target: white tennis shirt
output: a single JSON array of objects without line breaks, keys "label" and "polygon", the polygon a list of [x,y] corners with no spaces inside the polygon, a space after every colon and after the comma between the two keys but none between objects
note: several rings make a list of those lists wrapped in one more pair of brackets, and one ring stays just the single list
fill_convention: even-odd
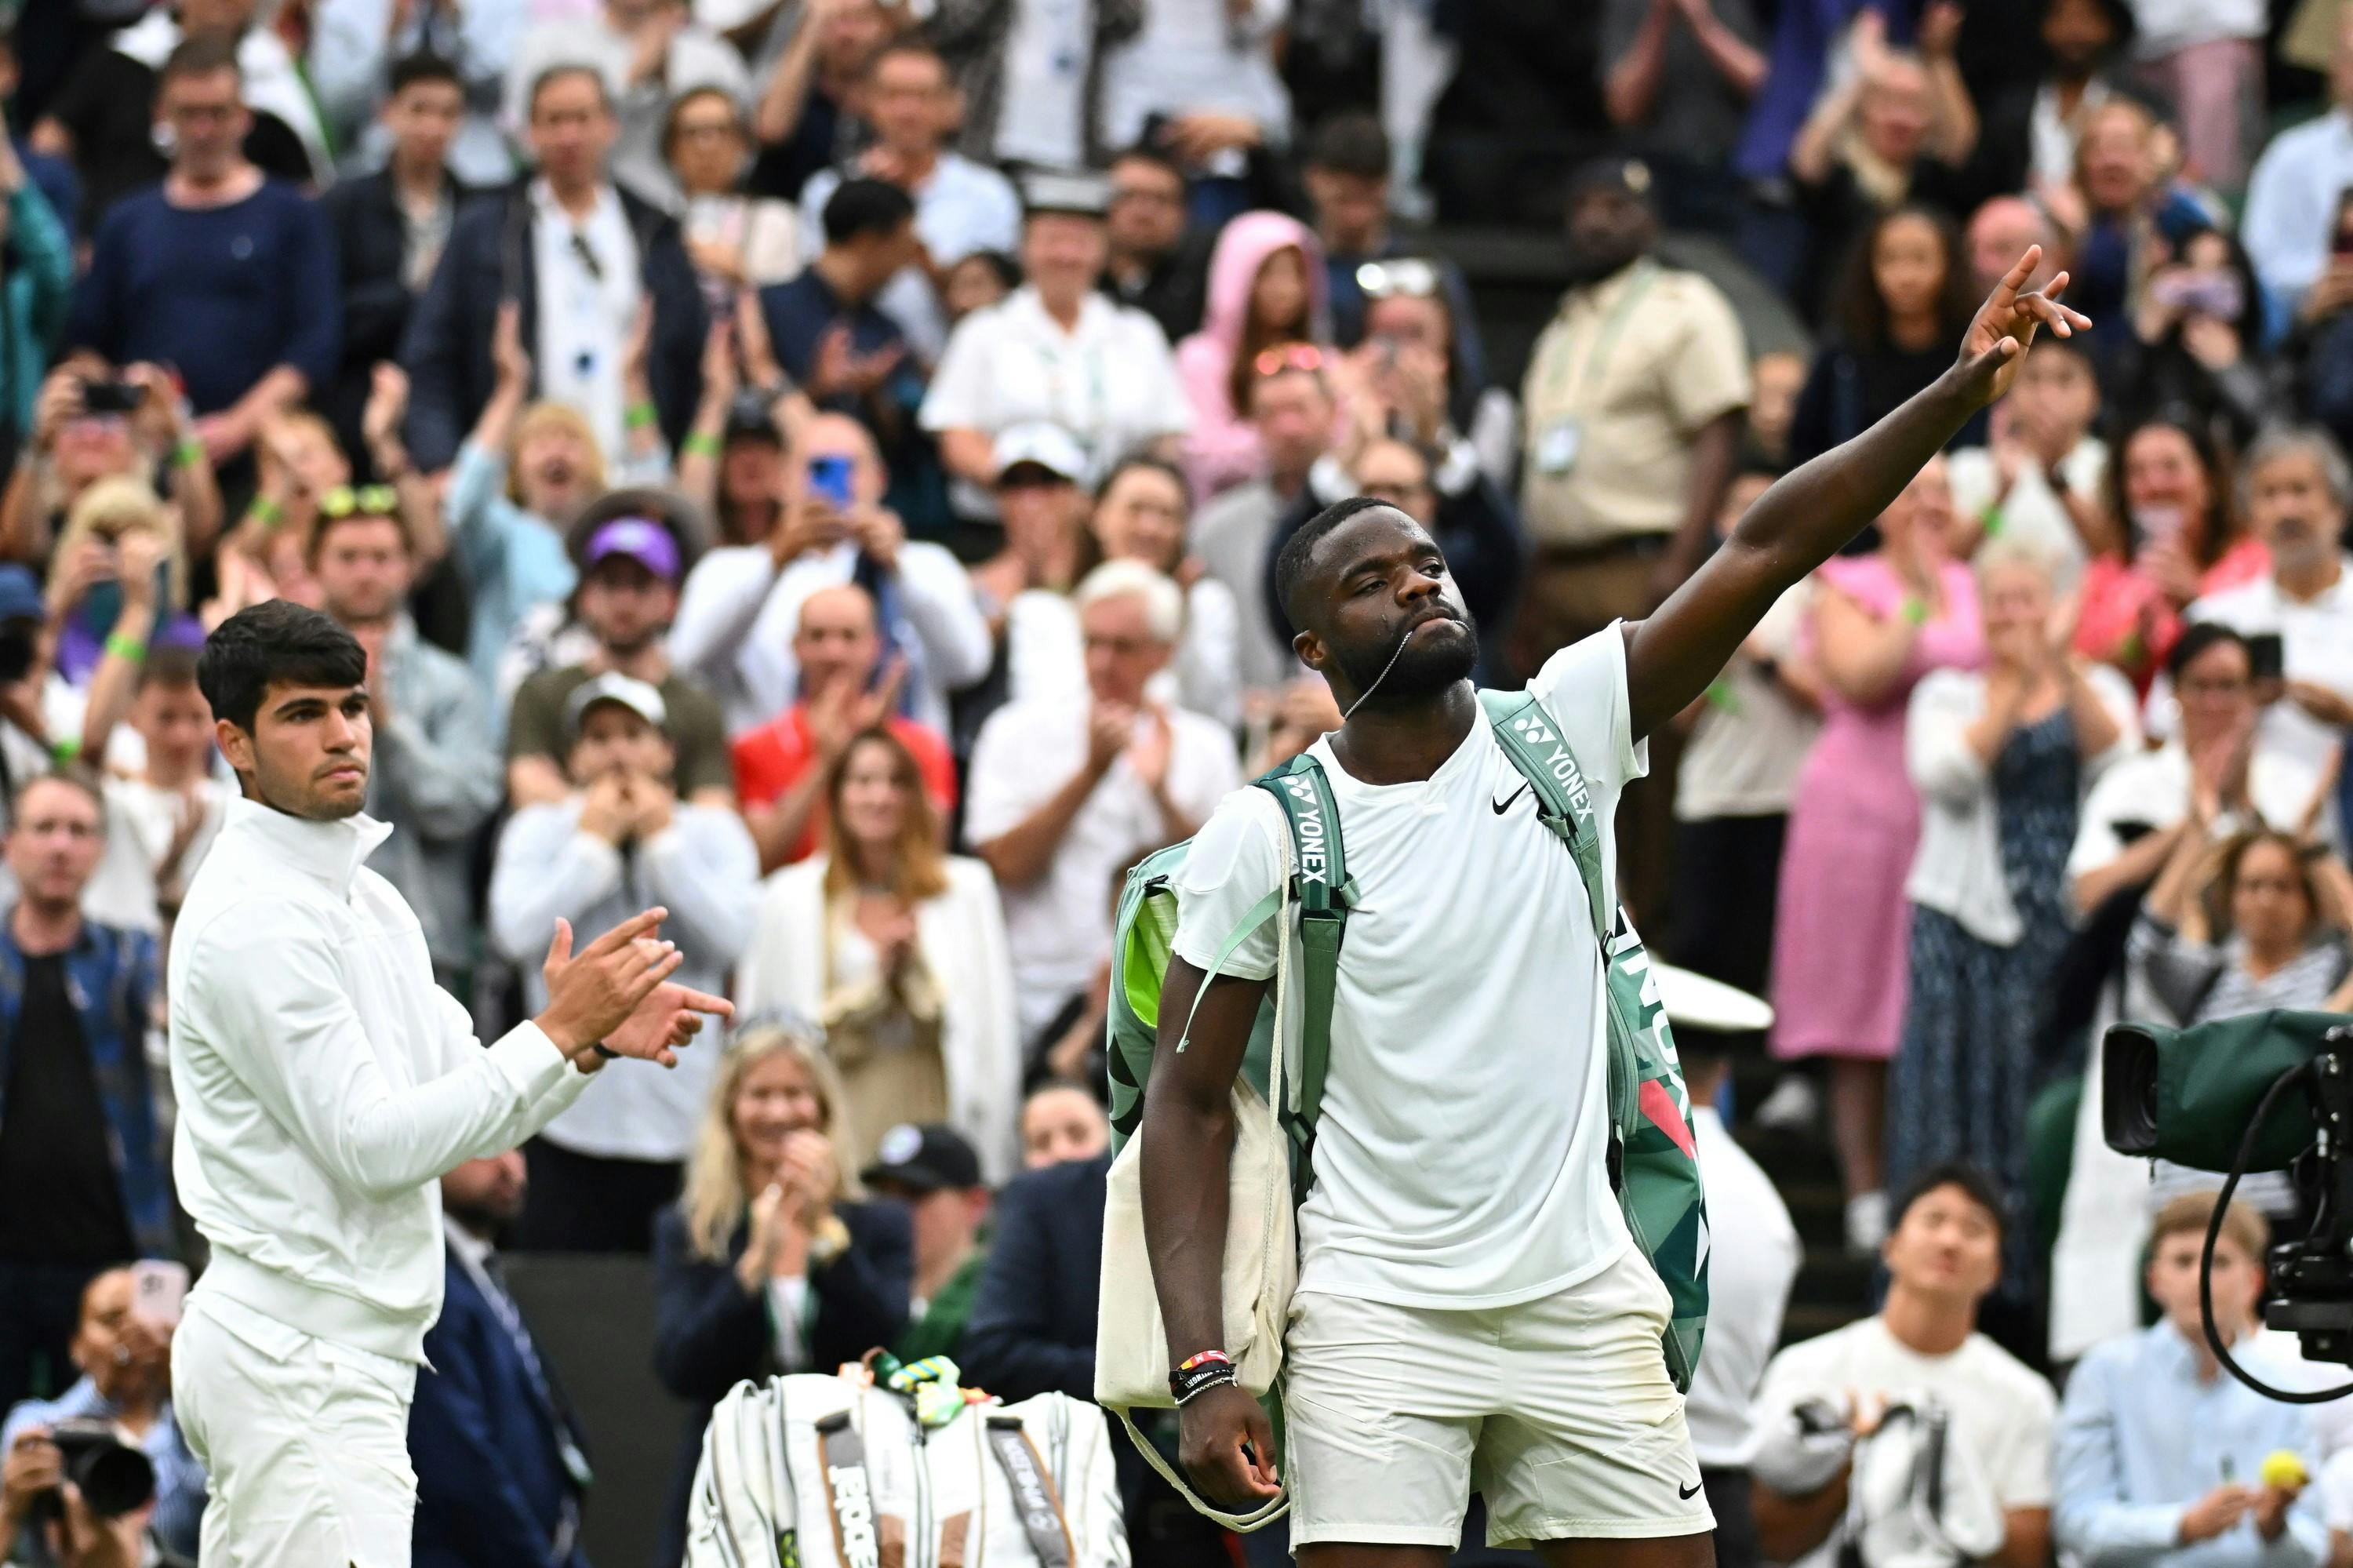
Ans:
[{"label": "white tennis shirt", "polygon": [[[1607,1176],[1605,995],[1586,894],[1573,856],[1537,820],[1534,800],[1482,717],[1430,780],[1378,787],[1352,779],[1322,739],[1313,747],[1335,795],[1346,872],[1359,890],[1340,957],[1326,1085],[1314,1152],[1314,1185],[1300,1212],[1301,1287],[1402,1306],[1469,1309],[1512,1305],[1558,1292],[1606,1268],[1630,1239]],[[1248,787],[1227,797],[1197,838],[1178,883],[1177,954],[1205,970],[1246,911],[1278,885],[1288,828],[1268,792]],[[1616,877],[1611,823],[1623,784],[1647,770],[1646,748],[1631,740],[1622,629],[1616,624],[1554,655],[1530,685],[1565,734],[1589,783],[1608,877]],[[1276,936],[1271,924],[1236,949],[1224,971],[1261,979],[1275,969]]]}]

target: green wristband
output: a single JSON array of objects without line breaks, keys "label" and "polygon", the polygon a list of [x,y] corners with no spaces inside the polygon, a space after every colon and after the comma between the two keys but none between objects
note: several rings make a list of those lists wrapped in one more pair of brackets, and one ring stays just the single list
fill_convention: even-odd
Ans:
[{"label": "green wristband", "polygon": [[1928,606],[1923,598],[1915,595],[1908,597],[1902,602],[1901,612],[1904,620],[1915,626],[1924,625],[1929,617]]},{"label": "green wristband", "polygon": [[1979,513],[1979,521],[1983,536],[1989,539],[2000,536],[2005,525],[2005,517],[2002,510],[1999,504],[1989,504]]},{"label": "green wristband", "polygon": [[723,454],[723,445],[720,439],[708,433],[697,431],[687,434],[680,447],[684,455],[717,458]]},{"label": "green wristband", "polygon": [[206,450],[201,441],[192,437],[182,440],[174,448],[173,460],[174,465],[181,468],[192,468],[199,466],[206,461]]},{"label": "green wristband", "polygon": [[79,736],[70,736],[55,741],[51,747],[51,755],[56,763],[60,766],[70,765],[79,755],[82,748],[82,742]]},{"label": "green wristband", "polygon": [[146,641],[121,632],[108,634],[103,644],[104,652],[110,655],[121,657],[134,663],[143,663],[148,652]]},{"label": "green wristband", "polygon": [[277,529],[284,520],[283,507],[277,502],[268,497],[257,497],[249,506],[248,516],[258,522],[266,529]]},{"label": "green wristband", "polygon": [[653,427],[658,422],[658,412],[650,402],[639,402],[630,406],[625,410],[624,418],[625,427],[633,430]]}]

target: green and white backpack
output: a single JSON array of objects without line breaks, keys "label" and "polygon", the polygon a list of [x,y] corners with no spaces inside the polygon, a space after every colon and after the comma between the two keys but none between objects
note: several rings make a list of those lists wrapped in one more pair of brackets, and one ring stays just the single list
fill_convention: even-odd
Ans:
[{"label": "green and white backpack", "polygon": [[[1225,1287],[1228,1340],[1245,1390],[1266,1400],[1280,1433],[1280,1340],[1297,1269],[1292,1213],[1312,1185],[1312,1149],[1325,1079],[1338,966],[1353,897],[1336,804],[1320,763],[1305,753],[1255,781],[1280,803],[1290,830],[1290,878],[1250,910],[1221,945],[1212,973],[1261,926],[1277,921],[1281,977],[1297,976],[1299,998],[1271,988],[1259,1013],[1236,1087],[1238,1122]],[[1606,973],[1609,1177],[1630,1234],[1666,1287],[1672,1304],[1662,1350],[1672,1383],[1686,1393],[1700,1355],[1708,1307],[1706,1215],[1680,1064],[1641,940],[1604,881],[1599,832],[1584,775],[1559,727],[1530,691],[1481,691],[1478,694],[1497,742],[1529,785],[1541,821],[1576,859]],[[1129,872],[1117,911],[1107,1033],[1114,1161],[1103,1258],[1103,1317],[1098,1331],[1098,1400],[1124,1421],[1129,1407],[1166,1407],[1165,1348],[1142,1235],[1134,1139],[1158,1042],[1160,999],[1179,915],[1174,885],[1190,842],[1155,853]],[[1200,1500],[1139,1436],[1146,1456],[1204,1512],[1237,1529],[1254,1529],[1278,1516],[1288,1499],[1245,1516],[1224,1514]],[[1287,1192],[1252,1192],[1276,1184],[1286,1169]]]}]

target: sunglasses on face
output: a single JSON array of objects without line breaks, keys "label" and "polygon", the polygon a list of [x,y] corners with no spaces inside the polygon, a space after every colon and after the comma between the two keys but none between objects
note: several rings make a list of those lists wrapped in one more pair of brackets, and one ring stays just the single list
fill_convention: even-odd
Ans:
[{"label": "sunglasses on face", "polygon": [[1327,360],[1322,351],[1312,344],[1293,344],[1267,348],[1260,353],[1253,361],[1253,369],[1259,376],[1270,376],[1290,369],[1317,372],[1324,367]]},{"label": "sunglasses on face", "polygon": [[356,515],[393,515],[398,513],[399,499],[396,490],[390,485],[372,484],[359,487],[336,486],[324,493],[318,502],[318,513],[322,517],[338,519]]}]

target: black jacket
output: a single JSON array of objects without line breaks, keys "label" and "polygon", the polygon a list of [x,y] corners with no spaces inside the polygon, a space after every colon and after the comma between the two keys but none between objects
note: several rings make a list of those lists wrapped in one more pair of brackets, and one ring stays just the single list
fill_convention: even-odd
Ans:
[{"label": "black jacket", "polygon": [[[360,416],[367,397],[374,366],[399,357],[403,338],[417,298],[406,285],[405,265],[406,226],[388,170],[339,182],[321,198],[337,249],[337,264],[344,313],[343,359],[334,385],[317,398],[348,452],[361,453]],[[445,175],[444,188],[462,208],[473,193]]]},{"label": "black jacket", "polygon": [[[509,297],[520,303],[522,344],[530,351],[537,341],[537,284],[528,179],[475,198],[460,212],[434,278],[410,316],[398,356],[412,383],[407,435],[413,459],[428,471],[447,466],[489,399],[494,382],[491,348],[500,304]],[[636,240],[644,287],[654,309],[648,372],[662,429],[673,446],[684,439],[698,398],[707,312],[675,220],[622,188],[617,193]]]},{"label": "black jacket", "polygon": [[[744,1292],[733,1271],[749,1240],[746,1225],[737,1225],[723,1262],[699,1256],[690,1243],[683,1212],[673,1205],[657,1216],[654,1242],[657,1296],[656,1372],[664,1386],[692,1406],[664,1520],[660,1563],[680,1561],[690,1491],[712,1407],[741,1381],[764,1379],[778,1372],[766,1294]],[[844,1203],[837,1211],[850,1234],[850,1246],[830,1264],[810,1269],[808,1280],[817,1308],[806,1342],[810,1370],[827,1372],[898,1340],[906,1328],[913,1294],[913,1241],[910,1216],[899,1204]]]},{"label": "black jacket", "polygon": [[1051,1391],[1091,1402],[1093,1396],[1097,1306],[1110,1155],[1090,1160],[1063,1162],[1020,1175],[1004,1188],[995,1202],[987,1265],[967,1319],[960,1367],[970,1382],[1012,1403]]}]

